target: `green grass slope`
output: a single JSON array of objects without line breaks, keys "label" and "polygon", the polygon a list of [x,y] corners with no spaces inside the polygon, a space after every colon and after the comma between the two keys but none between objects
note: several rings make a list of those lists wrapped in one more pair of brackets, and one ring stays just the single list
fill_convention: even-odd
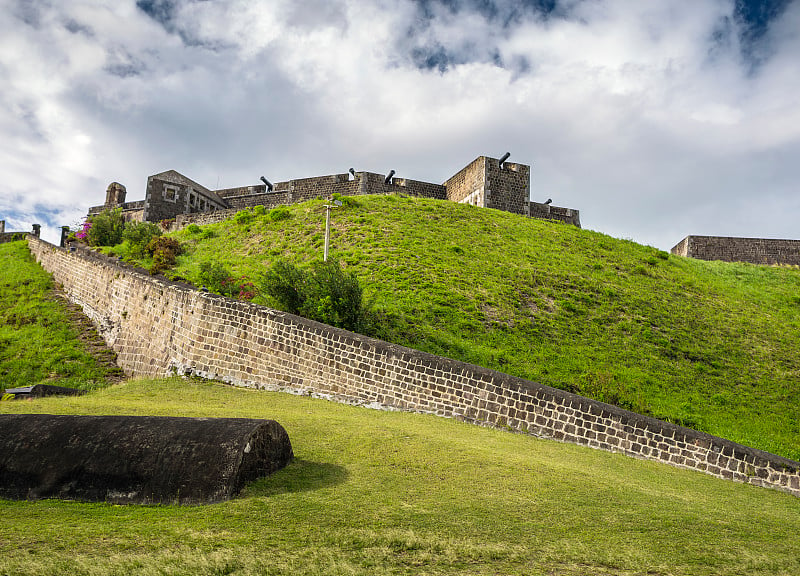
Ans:
[{"label": "green grass slope", "polygon": [[22,576],[129,574],[154,575],[386,575],[390,574],[619,575],[795,575],[800,573],[800,498],[624,456],[493,430],[426,415],[368,410],[305,397],[238,389],[212,383],[173,379],[134,381],[92,392],[84,397],[0,403],[0,411],[84,414],[139,414],[187,416],[271,418],[283,424],[290,436],[297,459],[284,470],[249,485],[239,499],[209,506],[121,506],[55,501],[25,502],[0,501],[0,573]]},{"label": "green grass slope", "polygon": [[39,384],[48,384],[90,390],[120,379],[121,371],[114,363],[114,357],[99,337],[89,321],[63,298],[58,297],[52,279],[32,258],[25,241],[0,244],[0,390]]},{"label": "green grass slope", "polygon": [[[706,262],[675,257],[648,247],[565,225],[447,202],[392,196],[358,197],[333,211],[331,253],[360,278],[369,297],[384,316],[379,337],[411,347],[484,366],[605,401],[798,460],[800,456],[800,269]],[[235,219],[173,234],[187,247],[173,274],[195,281],[201,261],[225,264],[235,275],[255,280],[276,257],[302,264],[321,257],[324,232],[323,201],[314,201],[290,207],[286,220],[247,211]]]}]

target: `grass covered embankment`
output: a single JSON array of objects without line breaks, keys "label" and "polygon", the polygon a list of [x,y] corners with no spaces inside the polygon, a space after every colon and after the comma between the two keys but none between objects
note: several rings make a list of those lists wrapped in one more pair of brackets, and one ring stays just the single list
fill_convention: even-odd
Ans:
[{"label": "grass covered embankment", "polygon": [[797,574],[800,570],[800,498],[628,457],[479,427],[426,415],[368,410],[305,397],[238,389],[206,382],[175,379],[133,381],[73,398],[4,402],[0,410],[20,412],[272,418],[283,424],[290,436],[297,459],[284,470],[248,486],[241,498],[209,506],[120,506],[53,501],[0,503],[0,574],[48,576],[119,574],[167,575],[378,574],[662,575]]},{"label": "grass covered embankment", "polygon": [[[155,575],[473,574],[568,575],[600,574],[793,575],[800,572],[800,499],[779,492],[738,484],[660,464],[423,415],[366,410],[305,397],[238,389],[207,382],[173,379],[132,381],[94,391],[85,396],[0,402],[0,413],[97,414],[270,418],[282,423],[290,435],[296,458],[286,469],[249,485],[238,499],[210,506],[120,506],[57,501],[22,502],[0,501],[0,574],[29,576],[132,574]],[[18,282],[32,292],[3,291],[0,307],[10,309],[17,300],[47,300],[51,284],[24,278]],[[42,274],[21,243],[4,258],[0,280],[8,289],[21,260],[33,275]],[[60,350],[46,348],[30,358],[33,363],[56,365]],[[54,311],[43,316],[61,324]]]},{"label": "grass covered embankment", "polygon": [[[681,424],[800,461],[800,278],[799,269],[699,261],[676,257],[653,248],[564,225],[447,202],[391,196],[351,197],[332,214],[331,253],[358,276],[383,320],[376,336],[410,347],[492,368]],[[173,233],[186,250],[171,273],[197,283],[201,263],[225,264],[234,277],[255,281],[276,258],[302,265],[321,257],[324,234],[323,201],[314,201],[272,211],[245,211],[228,221]]]},{"label": "grass covered embankment", "polygon": [[89,321],[77,307],[70,305],[66,299],[59,295],[50,276],[35,261],[30,254],[26,241],[22,241],[0,244],[0,389],[46,384],[90,390],[121,379],[122,372],[114,363],[114,357]]}]

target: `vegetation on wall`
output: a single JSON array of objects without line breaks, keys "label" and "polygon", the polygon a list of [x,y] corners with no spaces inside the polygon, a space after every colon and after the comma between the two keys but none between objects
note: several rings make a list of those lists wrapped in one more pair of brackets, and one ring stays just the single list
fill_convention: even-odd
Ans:
[{"label": "vegetation on wall", "polygon": [[144,258],[148,253],[147,249],[152,240],[162,235],[161,228],[156,224],[149,222],[130,222],[125,225],[122,235],[123,245],[123,250],[127,250],[129,256],[135,258]]},{"label": "vegetation on wall", "polygon": [[169,237],[158,236],[152,238],[148,243],[145,249],[146,253],[151,256],[152,262],[149,268],[151,274],[159,274],[171,268],[176,264],[177,256],[181,254],[183,249],[178,241]]}]

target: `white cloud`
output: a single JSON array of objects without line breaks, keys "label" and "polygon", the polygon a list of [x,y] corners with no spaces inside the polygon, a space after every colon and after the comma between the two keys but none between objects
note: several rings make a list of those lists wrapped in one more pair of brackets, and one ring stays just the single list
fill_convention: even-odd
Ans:
[{"label": "white cloud", "polygon": [[[468,9],[454,11],[434,5],[426,18],[411,0],[358,0],[179,2],[167,29],[127,1],[102,0],[44,4],[20,21],[21,8],[7,0],[0,14],[0,80],[6,88],[0,95],[0,164],[6,176],[0,212],[71,224],[91,205],[103,202],[105,186],[114,179],[127,185],[130,199],[141,198],[147,175],[172,167],[207,185],[233,186],[254,183],[262,173],[275,180],[345,171],[350,166],[440,182],[481,153],[498,156],[509,149],[514,160],[533,164],[533,197],[580,209],[585,226],[667,248],[688,233],[764,234],[767,228],[782,236],[795,236],[796,176],[793,157],[800,146],[799,54],[800,2],[794,2],[763,39],[764,52],[770,54],[754,71],[741,56],[731,0],[625,2],[596,0],[564,3],[550,18],[532,12],[508,21],[515,3],[499,3],[496,19]],[[770,205],[770,214],[750,209],[755,186]],[[431,70],[416,67],[427,57],[431,57]]]}]

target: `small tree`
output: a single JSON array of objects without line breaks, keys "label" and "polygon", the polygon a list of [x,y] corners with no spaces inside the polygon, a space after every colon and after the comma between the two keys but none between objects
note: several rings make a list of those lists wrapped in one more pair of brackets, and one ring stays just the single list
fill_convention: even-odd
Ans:
[{"label": "small tree", "polygon": [[272,298],[277,308],[293,314],[299,314],[305,298],[305,290],[306,274],[291,264],[282,260],[278,260],[265,272],[260,281],[260,291]]},{"label": "small tree", "polygon": [[146,248],[146,252],[153,256],[153,263],[149,270],[151,274],[158,274],[174,266],[177,261],[177,256],[181,254],[182,248],[179,242],[173,238],[162,236],[151,239]]},{"label": "small tree", "polygon": [[300,314],[324,323],[345,328],[353,331],[362,329],[366,312],[363,301],[363,290],[355,275],[344,271],[337,260],[330,258],[327,262],[315,261],[311,266],[311,272],[305,285],[307,295]]},{"label": "small tree", "polygon": [[131,222],[126,225],[122,235],[123,240],[128,242],[130,254],[135,258],[141,259],[145,256],[147,247],[150,242],[154,238],[161,236],[162,233],[160,227],[154,223],[148,222]]},{"label": "small tree", "polygon": [[105,210],[100,213],[90,217],[86,220],[92,224],[85,230],[86,236],[86,242],[91,246],[114,246],[118,244],[122,241],[122,237],[125,226],[125,221],[120,208],[109,210]]},{"label": "small tree", "polygon": [[259,286],[260,292],[270,297],[279,309],[321,322],[354,331],[363,331],[368,327],[369,306],[364,303],[362,289],[355,275],[344,271],[337,260],[331,259],[326,262],[315,261],[308,270],[301,270],[291,264],[281,260],[275,262],[262,277]]}]

